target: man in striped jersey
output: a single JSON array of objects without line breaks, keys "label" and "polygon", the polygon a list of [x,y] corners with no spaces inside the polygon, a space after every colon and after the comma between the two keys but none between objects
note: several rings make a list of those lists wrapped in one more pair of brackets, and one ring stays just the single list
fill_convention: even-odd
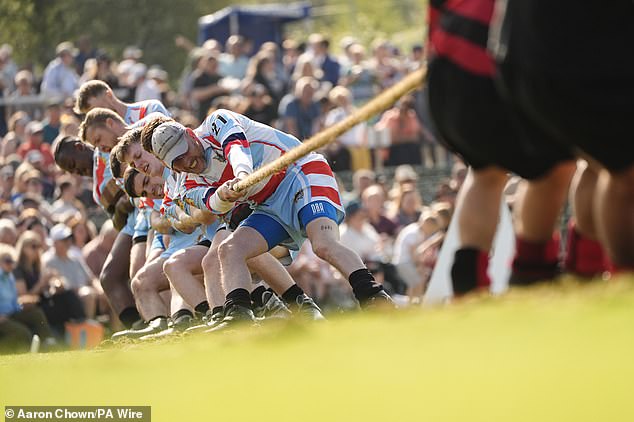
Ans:
[{"label": "man in striped jersey", "polygon": [[98,80],[92,80],[84,83],[79,89],[74,109],[77,114],[85,114],[95,108],[104,108],[112,110],[122,117],[125,123],[129,125],[141,120],[148,115],[156,112],[165,115],[170,116],[170,114],[162,103],[157,100],[147,100],[129,104],[123,102],[116,97],[111,89],[105,82]]},{"label": "man in striped jersey", "polygon": [[130,251],[133,232],[125,230],[125,224],[133,209],[129,199],[117,185],[113,179],[109,177],[110,167],[107,163],[107,159],[94,148],[74,137],[64,137],[55,141],[53,148],[55,160],[59,167],[68,172],[85,176],[93,175],[93,196],[96,202],[104,208],[112,218],[115,225],[120,231],[107,258],[100,275],[100,282],[112,308],[126,328],[130,328],[132,324],[140,319],[133,296],[127,282],[130,259]]},{"label": "man in striped jersey", "polygon": [[[157,158],[143,149],[139,140],[134,136],[135,130],[127,133],[113,151],[121,161],[129,163],[132,168],[142,169],[140,174],[129,169],[126,176],[126,190],[132,195],[137,196],[141,193],[156,192],[164,185],[166,189],[161,213],[171,221],[176,229],[181,227],[175,224],[181,218],[181,206],[197,217],[191,222],[199,222],[204,225],[204,240],[197,244],[183,245],[176,249],[169,248],[173,252],[163,268],[171,282],[177,289],[181,288],[183,296],[198,312],[203,312],[205,292],[199,293],[193,287],[197,282],[194,274],[202,274],[201,261],[205,258],[208,266],[217,269],[212,276],[205,279],[207,305],[212,307],[211,312],[208,316],[209,322],[218,321],[217,317],[222,311],[222,301],[225,295],[217,275],[219,271],[219,263],[205,257],[210,248],[215,251],[218,246],[247,214],[231,212],[223,216],[223,222],[219,225],[209,221],[209,217],[201,216],[200,210],[185,203],[185,191],[205,189],[212,185],[203,177],[188,173],[178,173],[165,168]],[[274,257],[267,253],[249,260],[249,267],[260,276],[276,291],[284,298],[287,292],[301,292],[299,301],[294,295],[291,306],[302,315],[310,319],[323,319],[320,310],[314,303],[294,282],[288,273]],[[286,307],[271,293],[265,294],[264,289],[256,289],[252,295],[253,302],[269,315]],[[149,124],[156,125],[170,120],[161,116]],[[213,260],[217,261],[217,253],[212,253]],[[167,170],[168,174],[159,173],[160,169]]]},{"label": "man in striped jersey", "polygon": [[216,214],[222,214],[230,210],[236,202],[249,203],[255,211],[217,248],[223,286],[227,292],[225,326],[241,320],[254,320],[248,289],[250,275],[245,261],[282,244],[297,250],[305,238],[310,239],[314,252],[321,258],[335,266],[349,281],[356,297],[363,306],[391,300],[381,285],[376,282],[358,255],[340,243],[338,223],[342,221],[344,213],[335,179],[325,159],[319,154],[311,153],[291,165],[285,170],[271,176],[242,192],[232,191],[233,184],[249,175],[253,170],[274,160],[301,143],[292,136],[228,110],[220,109],[211,114],[196,131],[189,129],[175,122],[167,122],[156,126],[149,122],[142,132],[143,148],[152,152],[166,165],[176,171],[204,175],[213,185],[203,191],[193,190],[186,192],[187,199],[200,209],[207,209]]}]

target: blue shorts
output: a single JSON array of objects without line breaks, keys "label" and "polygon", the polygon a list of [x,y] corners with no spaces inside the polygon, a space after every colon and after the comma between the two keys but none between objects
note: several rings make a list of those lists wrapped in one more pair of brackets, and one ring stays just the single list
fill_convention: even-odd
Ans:
[{"label": "blue shorts", "polygon": [[151,246],[150,250],[154,250],[158,249],[165,250],[164,238],[162,237],[165,236],[161,233],[155,232],[155,233]]},{"label": "blue shorts", "polygon": [[152,210],[151,208],[145,208],[143,209],[137,210],[136,221],[135,220],[133,239],[145,237],[147,239],[148,234],[151,226],[150,223],[150,217]]},{"label": "blue shorts", "polygon": [[[340,195],[336,187],[336,182],[325,160],[318,154],[311,154],[288,168],[285,177],[270,197],[260,204],[255,205],[253,213],[241,224],[255,229],[265,237],[270,249],[278,244],[293,250],[298,250],[306,238],[306,225],[316,218],[325,217],[340,225],[345,216]],[[278,224],[272,224],[271,220],[275,221]]]},{"label": "blue shorts", "polygon": [[167,249],[159,256],[162,258],[168,258],[178,251],[196,245],[200,239],[202,235],[202,231],[200,228],[196,228],[191,234],[188,234],[177,231],[170,235],[170,240]]},{"label": "blue shorts", "polygon": [[[240,224],[240,226],[250,227],[254,229],[264,237],[267,242],[269,250],[278,245],[285,246],[292,250],[298,250],[303,242],[304,234],[299,241],[293,238],[287,229],[274,218],[267,214],[255,212]],[[305,233],[306,226],[315,219],[323,217],[329,218],[338,224],[338,215],[337,210],[331,203],[320,200],[308,204],[302,208],[299,212],[298,218],[302,233]],[[290,256],[293,257],[293,252]]]}]

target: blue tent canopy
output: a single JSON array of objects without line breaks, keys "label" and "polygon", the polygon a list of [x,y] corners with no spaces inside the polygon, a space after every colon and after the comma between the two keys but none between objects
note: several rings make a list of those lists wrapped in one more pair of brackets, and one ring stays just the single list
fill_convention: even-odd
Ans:
[{"label": "blue tent canopy", "polygon": [[301,2],[301,3],[227,7],[215,13],[199,18],[199,35],[198,39],[199,45],[211,38],[215,39],[224,45],[229,36],[236,34],[252,39],[255,52],[265,42],[271,41],[281,44],[283,40],[283,28],[284,24],[309,17],[311,7],[309,2]]}]

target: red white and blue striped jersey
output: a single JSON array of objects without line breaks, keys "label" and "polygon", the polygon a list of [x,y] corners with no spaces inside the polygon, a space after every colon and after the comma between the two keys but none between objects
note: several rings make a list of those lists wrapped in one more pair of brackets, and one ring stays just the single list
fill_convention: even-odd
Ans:
[{"label": "red white and blue striped jersey", "polygon": [[110,154],[102,152],[97,148],[95,148],[93,158],[93,198],[96,203],[101,206],[104,210],[108,208],[108,204],[105,203],[105,196],[108,185],[113,178],[110,165]]},{"label": "red white and blue striped jersey", "polygon": [[135,123],[143,119],[148,115],[152,113],[159,113],[166,116],[171,117],[171,115],[164,105],[159,100],[147,100],[138,102],[128,105],[124,118],[125,123],[128,125]]},{"label": "red white and blue striped jersey", "polygon": [[489,27],[493,12],[495,0],[430,0],[429,21],[429,34],[431,58],[435,56],[442,57],[471,73],[482,76],[493,77],[495,70],[494,60],[487,48]]},{"label": "red white and blue striped jersey", "polygon": [[[207,117],[201,126],[194,130],[204,148],[207,167],[201,174],[217,188],[225,182],[234,178],[241,170],[250,174],[254,170],[275,160],[291,149],[301,144],[299,140],[293,136],[266,125],[252,120],[240,114],[223,109],[219,109]],[[286,175],[286,169],[266,178],[247,190],[246,197],[248,202],[256,204],[261,203],[271,196]],[[311,162],[319,162],[331,172],[325,160],[320,154],[311,153],[296,162],[295,165],[303,166]]]}]

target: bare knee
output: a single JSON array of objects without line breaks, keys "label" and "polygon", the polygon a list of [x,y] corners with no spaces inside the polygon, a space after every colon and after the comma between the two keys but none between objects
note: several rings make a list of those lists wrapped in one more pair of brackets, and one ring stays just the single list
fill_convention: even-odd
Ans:
[{"label": "bare knee", "polygon": [[218,247],[217,251],[218,251],[217,255],[220,262],[226,262],[227,260],[236,259],[240,258],[242,256],[239,245],[232,238],[228,238],[221,243]]},{"label": "bare knee", "polygon": [[145,267],[140,270],[132,280],[131,284],[131,288],[132,292],[136,295],[140,292],[156,290],[156,279],[154,281]]},{"label": "bare knee", "polygon": [[163,270],[166,275],[171,278],[178,275],[178,274],[182,274],[186,270],[182,264],[181,260],[179,258],[180,255],[174,255],[165,261],[163,265]]},{"label": "bare knee", "polygon": [[203,270],[207,271],[209,269],[217,268],[218,264],[218,246],[214,246],[209,249],[207,255],[206,253],[201,262]]},{"label": "bare knee", "polygon": [[318,241],[314,241],[311,243],[313,252],[320,258],[329,263],[332,259],[333,249],[339,245],[337,241],[329,244],[325,242]]}]

